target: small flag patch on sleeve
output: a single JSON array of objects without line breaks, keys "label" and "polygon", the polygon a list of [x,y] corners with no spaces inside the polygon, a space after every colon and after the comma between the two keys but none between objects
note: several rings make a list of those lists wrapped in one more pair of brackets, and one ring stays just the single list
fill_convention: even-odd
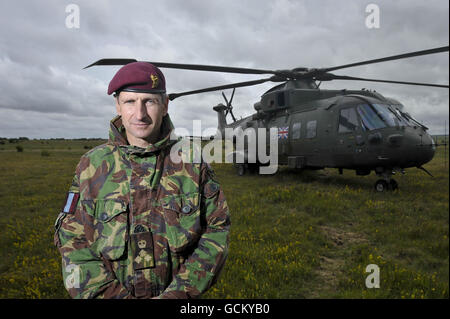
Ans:
[{"label": "small flag patch on sleeve", "polygon": [[65,203],[62,209],[62,212],[65,213],[70,213],[70,214],[75,212],[79,197],[79,193],[68,192],[67,194]]}]

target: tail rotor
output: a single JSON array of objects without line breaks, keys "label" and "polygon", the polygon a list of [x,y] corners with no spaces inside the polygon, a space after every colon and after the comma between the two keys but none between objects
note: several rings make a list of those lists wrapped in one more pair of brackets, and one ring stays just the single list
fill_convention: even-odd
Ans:
[{"label": "tail rotor", "polygon": [[234,122],[236,121],[235,117],[232,111],[233,108],[231,104],[234,96],[235,90],[235,88],[234,87],[229,102],[225,95],[223,91],[222,94],[222,95],[225,100],[226,104],[226,111],[225,116],[227,116],[229,112],[230,113],[232,117]]}]

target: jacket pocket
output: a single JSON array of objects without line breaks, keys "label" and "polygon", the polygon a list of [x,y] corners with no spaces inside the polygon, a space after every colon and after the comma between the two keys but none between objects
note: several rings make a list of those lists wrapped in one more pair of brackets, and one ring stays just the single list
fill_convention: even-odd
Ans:
[{"label": "jacket pocket", "polygon": [[180,253],[186,250],[197,242],[204,228],[204,222],[200,208],[199,193],[191,193],[189,194],[180,194],[167,196],[162,199],[162,206],[164,210],[164,217],[166,222],[167,234],[167,238],[170,250],[176,253]]},{"label": "jacket pocket", "polygon": [[125,201],[116,199],[99,199],[94,201],[83,201],[82,204],[87,210],[93,212],[95,228],[93,248],[105,258],[112,260],[117,260],[124,256],[127,247],[128,237],[128,215],[127,204]]}]

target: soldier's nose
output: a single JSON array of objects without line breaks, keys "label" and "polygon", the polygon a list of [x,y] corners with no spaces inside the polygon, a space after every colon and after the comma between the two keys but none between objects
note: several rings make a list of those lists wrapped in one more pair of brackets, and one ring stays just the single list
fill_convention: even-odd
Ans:
[{"label": "soldier's nose", "polygon": [[137,107],[136,113],[136,117],[138,120],[142,120],[148,117],[147,110],[147,109],[145,105],[146,104],[141,101],[137,102],[139,103]]}]

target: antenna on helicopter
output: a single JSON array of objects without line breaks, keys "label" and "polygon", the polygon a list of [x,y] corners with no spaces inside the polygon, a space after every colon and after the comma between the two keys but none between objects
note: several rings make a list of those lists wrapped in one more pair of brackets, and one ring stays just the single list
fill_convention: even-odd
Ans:
[{"label": "antenna on helicopter", "polygon": [[231,105],[234,96],[235,90],[235,88],[234,87],[231,96],[230,100],[229,102],[225,95],[223,91],[222,94],[222,95],[225,100],[226,104],[226,111],[225,115],[226,117],[229,112],[232,116],[234,123],[236,120],[233,113],[232,112],[232,108],[233,110],[232,103]]}]

